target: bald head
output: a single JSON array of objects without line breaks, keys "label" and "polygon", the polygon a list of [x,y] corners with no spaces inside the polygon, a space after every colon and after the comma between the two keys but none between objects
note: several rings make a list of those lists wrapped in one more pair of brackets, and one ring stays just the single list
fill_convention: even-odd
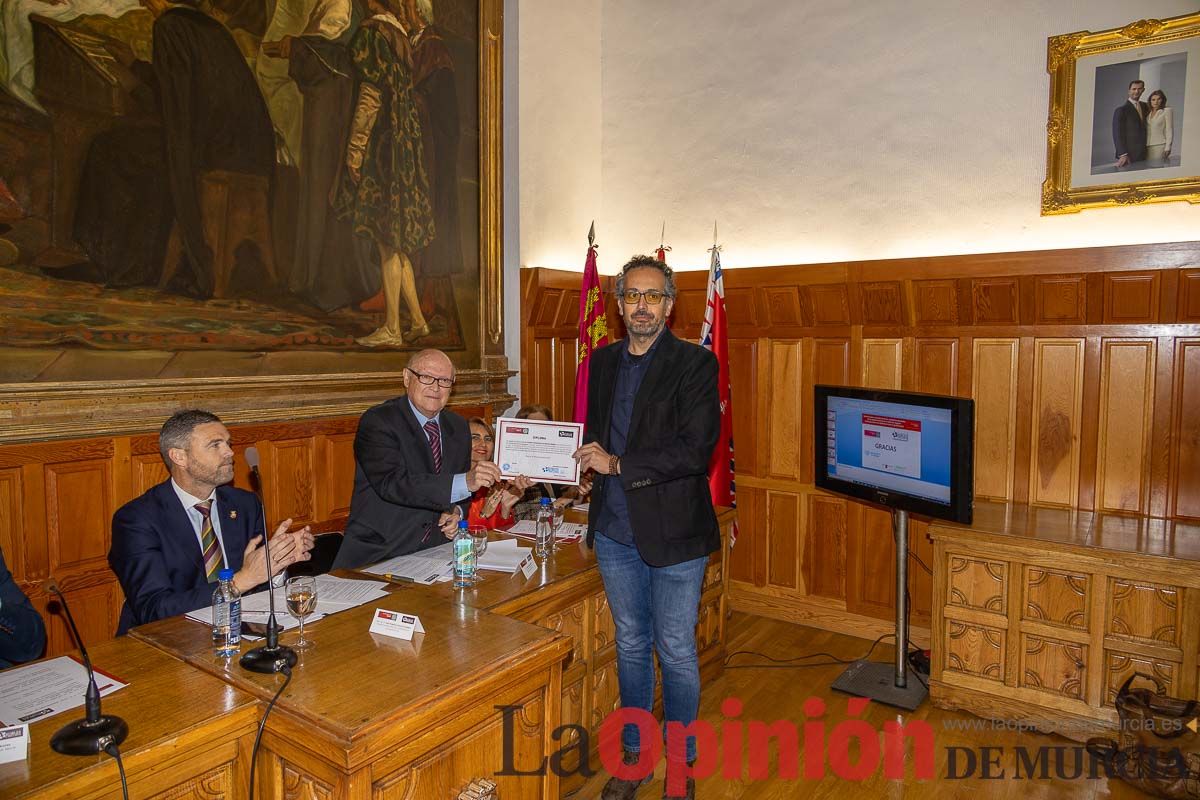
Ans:
[{"label": "bald head", "polygon": [[434,349],[426,349],[415,354],[410,358],[404,373],[403,380],[407,395],[414,406],[426,417],[436,417],[445,406],[449,398],[456,373],[453,364],[444,352]]}]

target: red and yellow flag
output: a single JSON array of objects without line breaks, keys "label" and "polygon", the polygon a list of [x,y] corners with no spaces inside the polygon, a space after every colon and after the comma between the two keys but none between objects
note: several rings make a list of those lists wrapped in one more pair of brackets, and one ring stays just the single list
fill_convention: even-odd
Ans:
[{"label": "red and yellow flag", "polygon": [[573,420],[585,424],[587,416],[589,367],[592,353],[608,343],[608,326],[597,267],[596,247],[592,242],[593,235],[589,232],[589,246],[582,281],[579,310],[577,366]]}]

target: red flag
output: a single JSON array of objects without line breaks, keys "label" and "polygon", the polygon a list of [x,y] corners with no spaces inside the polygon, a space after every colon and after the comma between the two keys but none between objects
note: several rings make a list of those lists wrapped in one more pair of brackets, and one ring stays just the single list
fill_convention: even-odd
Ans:
[{"label": "red flag", "polygon": [[[719,247],[713,246],[706,296],[705,316],[700,335],[700,345],[714,353],[719,364],[718,389],[721,416],[720,435],[710,461],[708,472],[711,496],[714,504],[736,508],[734,454],[732,427],[732,414],[729,367],[727,321],[724,295],[723,274],[719,259]],[[738,529],[735,521],[730,534],[730,547],[736,540]]]},{"label": "red flag", "polygon": [[582,280],[579,310],[577,369],[574,401],[573,418],[575,422],[585,423],[587,416],[587,396],[590,359],[593,352],[608,343],[608,327],[597,267],[596,248],[592,242],[593,235],[589,232],[589,247]]}]

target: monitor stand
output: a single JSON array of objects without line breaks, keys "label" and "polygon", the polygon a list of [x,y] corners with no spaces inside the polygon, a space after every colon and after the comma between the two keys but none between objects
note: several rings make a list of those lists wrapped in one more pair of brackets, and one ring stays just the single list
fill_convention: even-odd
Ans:
[{"label": "monitor stand", "polygon": [[907,658],[908,650],[907,612],[908,511],[893,510],[892,516],[896,555],[895,648],[895,665],[861,659],[854,662],[832,683],[832,689],[910,711],[918,708],[928,695],[927,689],[915,676],[910,680]]}]

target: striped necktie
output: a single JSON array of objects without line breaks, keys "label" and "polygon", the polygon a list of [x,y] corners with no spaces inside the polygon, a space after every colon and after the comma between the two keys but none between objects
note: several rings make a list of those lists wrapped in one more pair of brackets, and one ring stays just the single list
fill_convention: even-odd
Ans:
[{"label": "striped necktie", "polygon": [[440,439],[440,429],[436,420],[430,420],[423,426],[428,438],[431,450],[434,469],[434,473],[440,473],[442,465],[442,451]]},{"label": "striped necktie", "polygon": [[204,566],[208,582],[212,583],[217,581],[219,572],[224,566],[221,549],[214,530],[211,519],[211,500],[206,500],[193,506],[203,517],[201,536]]}]

